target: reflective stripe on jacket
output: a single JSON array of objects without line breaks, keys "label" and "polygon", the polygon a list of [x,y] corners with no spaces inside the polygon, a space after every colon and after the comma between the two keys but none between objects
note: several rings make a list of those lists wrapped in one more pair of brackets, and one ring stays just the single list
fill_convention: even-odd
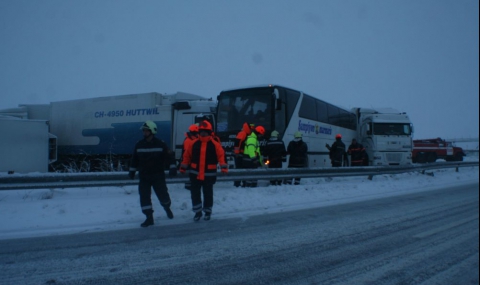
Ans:
[{"label": "reflective stripe on jacket", "polygon": [[161,173],[165,170],[165,166],[175,166],[175,160],[174,153],[171,151],[169,149],[165,142],[155,137],[153,137],[151,141],[147,141],[145,138],[137,142],[135,146],[131,162],[129,171],[136,171],[138,170],[140,174],[154,174]]},{"label": "reflective stripe on jacket", "polygon": [[363,164],[365,156],[365,149],[361,144],[357,143],[356,145],[351,144],[348,149],[348,154],[352,155],[351,156],[351,164],[354,165],[354,164],[359,165]]}]

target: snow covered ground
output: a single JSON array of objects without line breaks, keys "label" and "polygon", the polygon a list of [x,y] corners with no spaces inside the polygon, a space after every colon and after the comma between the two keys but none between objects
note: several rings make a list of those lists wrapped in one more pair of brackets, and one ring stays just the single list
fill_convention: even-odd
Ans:
[{"label": "snow covered ground", "polygon": [[[393,175],[378,175],[371,181],[364,177],[351,177],[327,179],[302,179],[300,186],[267,186],[267,181],[260,181],[258,188],[235,188],[232,182],[219,182],[214,187],[214,203],[212,219],[232,218],[239,217],[245,219],[254,215],[333,205],[431,190],[446,186],[464,184],[479,181],[479,167],[463,167],[457,172],[453,169],[436,170],[433,177],[415,172]],[[140,211],[139,198],[136,185],[125,187],[104,187],[86,188],[0,191],[0,239],[32,237],[134,228],[138,228],[145,217]],[[169,184],[169,189],[175,218],[169,221],[154,194],[152,198],[154,208],[155,227],[159,227],[181,223],[193,223],[191,207],[190,192],[184,189],[182,184]]]}]

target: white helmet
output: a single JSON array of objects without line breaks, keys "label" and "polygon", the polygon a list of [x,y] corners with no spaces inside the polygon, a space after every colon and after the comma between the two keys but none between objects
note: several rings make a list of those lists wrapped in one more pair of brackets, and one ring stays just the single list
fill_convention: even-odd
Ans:
[{"label": "white helmet", "polygon": [[157,125],[152,121],[146,121],[142,126],[140,129],[143,130],[149,130],[153,133],[151,134],[156,134],[157,132]]}]

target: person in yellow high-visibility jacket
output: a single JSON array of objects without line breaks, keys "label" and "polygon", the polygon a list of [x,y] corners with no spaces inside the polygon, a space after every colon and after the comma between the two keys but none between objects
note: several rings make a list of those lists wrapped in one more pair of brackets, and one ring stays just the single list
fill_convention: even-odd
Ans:
[{"label": "person in yellow high-visibility jacket", "polygon": [[[244,160],[243,164],[244,168],[249,168],[254,169],[259,167],[263,163],[263,159],[261,153],[258,138],[265,134],[265,129],[261,126],[257,126],[251,133],[247,138],[245,142],[244,153],[243,151],[244,156]],[[246,180],[246,187],[257,187],[257,180]]]}]

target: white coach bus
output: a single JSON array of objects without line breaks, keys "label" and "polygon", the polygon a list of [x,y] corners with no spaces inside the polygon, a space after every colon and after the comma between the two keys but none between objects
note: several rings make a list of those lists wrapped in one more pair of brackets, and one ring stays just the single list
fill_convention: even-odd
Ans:
[{"label": "white coach bus", "polygon": [[233,147],[237,133],[241,130],[242,126],[245,122],[263,126],[266,130],[266,134],[260,145],[265,144],[273,130],[278,131],[286,146],[293,138],[295,132],[300,131],[303,135],[303,140],[307,143],[309,150],[309,167],[326,167],[331,165],[326,144],[331,145],[335,140],[335,134],[341,134],[347,149],[352,138],[356,137],[356,118],[355,114],[345,109],[326,102],[315,97],[293,89],[275,85],[261,86],[221,91],[217,98],[218,102],[216,116],[216,133],[221,140],[226,152],[229,165],[233,165]]}]

